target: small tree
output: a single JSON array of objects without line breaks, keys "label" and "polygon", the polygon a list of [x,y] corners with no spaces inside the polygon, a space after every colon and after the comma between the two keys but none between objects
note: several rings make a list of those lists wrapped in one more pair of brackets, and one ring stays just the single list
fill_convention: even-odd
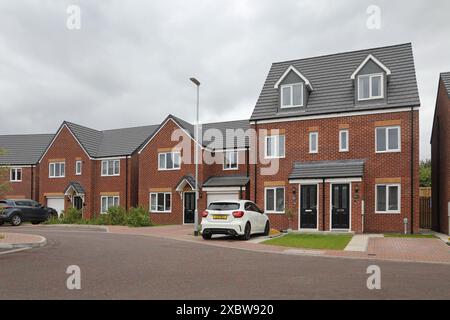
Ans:
[{"label": "small tree", "polygon": [[288,229],[289,231],[292,230],[292,221],[294,217],[295,213],[294,209],[290,208],[285,208],[285,215],[288,219],[288,223],[289,223]]},{"label": "small tree", "polygon": [[431,160],[427,159],[426,160],[422,160],[420,163],[419,173],[420,175],[420,187],[431,187]]},{"label": "small tree", "polygon": [[[0,198],[4,196],[6,192],[8,192],[10,189],[9,176],[9,167],[4,165],[0,165]],[[5,153],[7,152],[2,149],[0,149],[0,159],[3,155],[7,154]]]}]

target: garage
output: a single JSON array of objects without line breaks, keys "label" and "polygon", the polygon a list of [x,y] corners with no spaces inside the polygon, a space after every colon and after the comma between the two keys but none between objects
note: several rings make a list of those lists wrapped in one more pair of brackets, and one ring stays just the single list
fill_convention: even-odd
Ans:
[{"label": "garage", "polygon": [[47,207],[49,207],[55,209],[58,213],[59,216],[64,209],[64,197],[48,197],[47,200]]},{"label": "garage", "polygon": [[233,191],[231,192],[207,192],[207,201],[208,205],[212,202],[216,201],[235,200],[239,200],[239,192]]}]

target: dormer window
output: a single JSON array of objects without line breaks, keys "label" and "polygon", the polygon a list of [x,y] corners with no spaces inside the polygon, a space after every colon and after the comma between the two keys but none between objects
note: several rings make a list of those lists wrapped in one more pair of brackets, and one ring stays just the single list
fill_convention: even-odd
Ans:
[{"label": "dormer window", "polygon": [[383,74],[369,74],[367,75],[362,75],[358,76],[358,100],[362,100],[381,99],[384,97],[383,90]]},{"label": "dormer window", "polygon": [[303,84],[301,83],[297,83],[295,84],[282,85],[281,88],[281,108],[286,108],[299,107],[303,106]]}]

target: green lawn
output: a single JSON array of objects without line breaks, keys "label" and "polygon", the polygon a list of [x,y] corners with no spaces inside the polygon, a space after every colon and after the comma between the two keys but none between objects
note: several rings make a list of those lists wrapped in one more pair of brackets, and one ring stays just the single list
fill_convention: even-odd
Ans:
[{"label": "green lawn", "polygon": [[384,237],[391,238],[435,238],[437,237],[431,234],[406,234],[391,233],[387,233],[389,234],[384,234]]},{"label": "green lawn", "polygon": [[328,235],[324,234],[299,234],[291,233],[284,236],[268,240],[263,242],[263,244],[273,245],[296,248],[315,249],[343,250],[347,245],[352,238],[352,235],[342,234],[344,235],[338,235],[332,234]]}]

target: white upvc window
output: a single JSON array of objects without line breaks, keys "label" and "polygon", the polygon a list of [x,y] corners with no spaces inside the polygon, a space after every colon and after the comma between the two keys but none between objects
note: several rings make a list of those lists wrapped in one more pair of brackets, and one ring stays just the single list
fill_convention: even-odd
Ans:
[{"label": "white upvc window", "polygon": [[224,153],[224,157],[223,170],[237,170],[238,168],[238,151],[234,150],[232,151],[225,151]]},{"label": "white upvc window", "polygon": [[317,132],[310,132],[309,135],[309,153],[318,153],[319,135],[319,133]]},{"label": "white upvc window", "polygon": [[110,160],[102,160],[101,165],[101,176],[119,176],[120,174],[120,160],[118,159],[114,159]]},{"label": "white upvc window", "polygon": [[165,192],[162,192],[158,193],[150,193],[150,212],[159,213],[170,213],[171,211],[171,193]]},{"label": "white upvc window", "polygon": [[376,188],[375,202],[376,209],[376,213],[391,213],[396,214],[400,213],[401,203],[401,188],[400,184],[376,184],[375,188]]},{"label": "white upvc window", "polygon": [[268,213],[284,213],[285,209],[285,188],[283,187],[270,187],[266,188],[265,189],[265,211]]},{"label": "white upvc window", "polygon": [[49,163],[49,178],[60,178],[65,177],[65,162],[53,162]]},{"label": "white upvc window", "polygon": [[347,129],[341,129],[339,132],[339,152],[348,152],[349,150],[349,130]]},{"label": "white upvc window", "polygon": [[181,166],[181,153],[179,152],[168,152],[166,153],[159,153],[158,156],[158,169],[161,170],[179,170]]},{"label": "white upvc window", "polygon": [[294,84],[283,85],[280,87],[281,93],[281,108],[288,108],[299,107],[303,106],[303,97],[304,85],[301,83],[296,83]]},{"label": "white upvc window", "polygon": [[383,82],[384,74],[370,74],[368,75],[362,75],[358,76],[358,100],[362,101],[367,100],[376,99],[380,99],[384,97],[384,88]]},{"label": "white upvc window", "polygon": [[284,158],[285,156],[285,136],[283,135],[271,135],[265,137],[265,158],[269,159],[276,158]]},{"label": "white upvc window", "polygon": [[22,168],[11,168],[10,171],[10,182],[21,182],[22,180]]},{"label": "white upvc window", "polygon": [[376,151],[378,153],[397,152],[401,152],[401,131],[400,126],[394,126],[390,127],[376,127],[375,137]]},{"label": "white upvc window", "polygon": [[82,173],[82,161],[78,160],[77,160],[75,164],[75,174],[77,175],[81,175]]},{"label": "white upvc window", "polygon": [[119,196],[101,196],[101,213],[103,214],[107,213],[109,208],[114,207],[118,207],[120,203],[120,199]]}]

